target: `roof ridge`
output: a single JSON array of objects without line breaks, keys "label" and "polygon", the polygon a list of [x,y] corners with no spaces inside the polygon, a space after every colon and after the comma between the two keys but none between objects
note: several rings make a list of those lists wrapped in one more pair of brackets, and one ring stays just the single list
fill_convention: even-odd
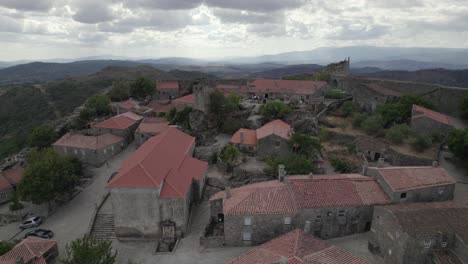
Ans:
[{"label": "roof ridge", "polygon": [[163,180],[166,184],[170,186],[173,190],[174,191],[178,194],[180,195],[184,195],[178,191],[177,188],[176,188],[166,179],[168,174],[172,171],[172,167],[165,176]]},{"label": "roof ridge", "polygon": [[151,183],[152,181],[155,186],[159,186],[161,185],[156,183],[156,182],[151,175],[146,169],[146,168],[143,167],[141,163],[136,164],[141,167],[141,168],[150,179]]}]

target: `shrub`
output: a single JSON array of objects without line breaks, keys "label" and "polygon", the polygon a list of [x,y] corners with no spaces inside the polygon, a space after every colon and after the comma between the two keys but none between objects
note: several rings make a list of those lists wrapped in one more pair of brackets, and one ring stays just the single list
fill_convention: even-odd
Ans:
[{"label": "shrub", "polygon": [[387,103],[377,106],[377,113],[383,117],[385,123],[385,127],[395,123],[399,124],[404,122],[410,118],[413,104],[419,105],[428,108],[433,109],[432,105],[427,101],[421,97],[416,95],[403,95],[398,102],[391,103]]},{"label": "shrub", "polygon": [[144,99],[145,97],[153,95],[156,91],[156,86],[150,79],[142,77],[138,77],[130,86],[130,95],[135,98],[140,99]]},{"label": "shrub", "polygon": [[463,98],[461,105],[461,113],[463,118],[468,120],[468,95],[465,95]]},{"label": "shrub", "polygon": [[234,163],[241,154],[239,150],[234,145],[230,144],[229,144],[221,151],[220,158],[220,159],[228,164],[230,164]]},{"label": "shrub", "polygon": [[347,101],[343,103],[340,108],[344,115],[347,116],[351,115],[355,110],[355,109],[354,105],[352,101]]},{"label": "shrub", "polygon": [[319,133],[319,137],[320,141],[324,142],[327,141],[331,139],[331,135],[329,131],[326,129],[322,127],[321,126]]},{"label": "shrub", "polygon": [[364,120],[366,120],[367,116],[366,114],[360,113],[354,113],[352,116],[352,126],[355,128],[360,128]]},{"label": "shrub", "polygon": [[229,134],[233,134],[242,127],[242,123],[237,119],[230,117],[229,117],[223,122],[222,131],[224,133]]},{"label": "shrub", "polygon": [[13,249],[14,245],[14,244],[3,241],[0,241],[0,256],[8,252],[12,249]]},{"label": "shrub", "polygon": [[448,143],[449,149],[453,152],[455,156],[461,159],[465,162],[466,165],[468,165],[468,159],[467,161],[468,153],[468,128],[464,128],[466,129],[455,129],[451,131],[448,137]]},{"label": "shrub", "polygon": [[263,105],[261,109],[261,114],[267,118],[269,120],[279,119],[283,118],[291,111],[289,106],[281,101],[276,100],[274,101],[270,101],[266,103],[268,104]]},{"label": "shrub", "polygon": [[331,164],[337,172],[342,173],[351,173],[358,172],[359,170],[359,168],[350,162],[342,159],[336,158],[338,157],[331,156],[330,158],[330,162]]},{"label": "shrub", "polygon": [[384,122],[383,118],[379,115],[370,115],[372,116],[368,116],[361,124],[361,128],[368,134],[375,134],[379,132],[384,126]]},{"label": "shrub", "polygon": [[416,151],[421,152],[427,149],[432,146],[432,141],[430,137],[423,135],[416,135],[413,139],[411,143],[412,146]]},{"label": "shrub", "polygon": [[400,144],[401,143],[409,136],[410,132],[410,128],[406,125],[402,124],[403,125],[396,125],[392,127],[386,131],[385,136],[387,139],[396,144]]},{"label": "shrub", "polygon": [[264,160],[269,166],[263,170],[267,174],[275,176],[277,175],[277,171],[278,165],[283,164],[288,174],[293,175],[299,175],[312,173],[316,171],[316,169],[313,164],[313,160],[309,159],[303,155],[292,154],[285,156],[271,156],[264,159]]},{"label": "shrub", "polygon": [[108,94],[112,101],[122,101],[128,99],[130,95],[130,86],[129,82],[125,81],[117,81],[112,84],[112,87]]},{"label": "shrub", "polygon": [[36,147],[40,149],[48,147],[56,140],[58,135],[57,134],[53,128],[47,125],[41,125],[36,127],[31,131],[31,132],[28,137],[28,142],[29,146],[34,147]]},{"label": "shrub", "polygon": [[330,89],[325,92],[325,98],[338,99],[342,99],[348,96],[347,95],[347,94],[343,91],[339,89]]}]

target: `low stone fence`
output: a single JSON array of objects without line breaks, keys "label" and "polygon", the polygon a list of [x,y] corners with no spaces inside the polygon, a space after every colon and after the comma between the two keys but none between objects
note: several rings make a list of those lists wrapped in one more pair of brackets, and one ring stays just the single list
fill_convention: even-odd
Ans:
[{"label": "low stone fence", "polygon": [[225,240],[224,236],[219,236],[207,237],[203,236],[201,237],[200,238],[200,246],[204,248],[212,248],[221,247],[225,246]]}]

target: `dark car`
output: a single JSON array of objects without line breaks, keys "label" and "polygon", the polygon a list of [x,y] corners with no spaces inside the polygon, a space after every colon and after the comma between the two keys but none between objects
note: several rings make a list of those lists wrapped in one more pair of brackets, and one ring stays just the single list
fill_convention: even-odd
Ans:
[{"label": "dark car", "polygon": [[39,226],[42,222],[43,221],[42,217],[36,216],[37,217],[32,217],[27,220],[20,225],[19,228],[21,229],[25,229]]},{"label": "dark car", "polygon": [[24,235],[24,238],[26,238],[30,236],[33,236],[48,239],[52,238],[54,235],[54,234],[51,230],[41,229],[36,229],[34,230],[29,232]]}]

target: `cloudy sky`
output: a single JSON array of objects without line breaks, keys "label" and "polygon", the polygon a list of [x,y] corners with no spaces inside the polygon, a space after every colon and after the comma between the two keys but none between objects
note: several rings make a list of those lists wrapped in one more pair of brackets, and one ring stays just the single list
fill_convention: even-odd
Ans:
[{"label": "cloudy sky", "polygon": [[259,55],[301,50],[308,50],[320,47],[333,46],[367,45],[409,47],[441,47],[468,48],[468,0],[343,0],[337,1],[315,0],[0,0],[0,61],[27,59],[71,58],[100,55],[109,55],[153,58],[175,56],[206,58]]}]

